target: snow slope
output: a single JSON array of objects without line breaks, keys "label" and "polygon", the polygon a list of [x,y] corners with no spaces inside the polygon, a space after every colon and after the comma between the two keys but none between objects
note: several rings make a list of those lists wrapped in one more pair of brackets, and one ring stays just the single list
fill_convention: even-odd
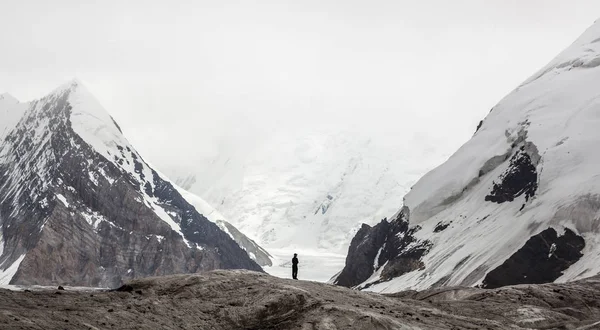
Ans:
[{"label": "snow slope", "polygon": [[[420,226],[415,236],[422,241],[429,241],[433,245],[422,260],[424,267],[384,282],[377,274],[361,286],[376,282],[368,290],[383,292],[392,292],[408,289],[422,289],[435,285],[481,285],[489,272],[501,266],[532,237],[549,228],[554,228],[560,237],[567,228],[585,240],[582,257],[563,271],[557,282],[569,281],[597,274],[600,269],[600,155],[597,151],[600,144],[600,91],[597,86],[600,81],[600,22],[596,22],[575,42],[547,65],[502,100],[491,111],[476,134],[442,165],[426,174],[405,197],[404,203],[411,226]],[[435,228],[440,223],[449,225],[446,229],[436,232]],[[548,246],[539,248],[550,250],[552,242],[546,242]],[[529,260],[533,265],[539,260]]]}]

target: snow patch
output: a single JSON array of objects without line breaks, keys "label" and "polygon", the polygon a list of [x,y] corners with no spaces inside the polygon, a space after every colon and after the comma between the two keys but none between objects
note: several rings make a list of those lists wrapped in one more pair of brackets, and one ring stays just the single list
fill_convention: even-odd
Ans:
[{"label": "snow patch", "polygon": [[379,259],[381,252],[385,249],[386,243],[383,244],[383,245],[378,251],[375,257],[373,265],[373,269],[376,270],[378,269],[379,265]]},{"label": "snow patch", "polygon": [[88,175],[90,180],[94,185],[98,186],[98,181],[93,172],[91,171],[87,173],[89,174]]},{"label": "snow patch", "polygon": [[62,202],[67,208],[70,208],[70,205],[65,197],[61,194],[56,194],[56,198]]},{"label": "snow patch", "polygon": [[0,270],[0,285],[8,285],[18,270],[19,267],[21,262],[22,262],[26,255],[24,254],[23,254],[14,262],[8,267],[4,270]]}]

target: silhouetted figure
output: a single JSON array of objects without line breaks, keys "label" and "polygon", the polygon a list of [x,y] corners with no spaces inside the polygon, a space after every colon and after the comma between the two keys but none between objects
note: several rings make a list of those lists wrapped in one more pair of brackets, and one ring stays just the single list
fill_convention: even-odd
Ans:
[{"label": "silhouetted figure", "polygon": [[292,278],[297,280],[298,268],[298,261],[297,254],[295,253],[293,258],[292,259]]}]

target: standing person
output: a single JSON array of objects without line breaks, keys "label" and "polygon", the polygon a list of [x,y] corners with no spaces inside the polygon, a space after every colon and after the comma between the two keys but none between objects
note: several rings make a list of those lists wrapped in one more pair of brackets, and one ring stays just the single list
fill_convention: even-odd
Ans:
[{"label": "standing person", "polygon": [[296,280],[299,278],[297,278],[298,270],[298,262],[297,254],[295,253],[293,258],[292,259],[292,278]]}]

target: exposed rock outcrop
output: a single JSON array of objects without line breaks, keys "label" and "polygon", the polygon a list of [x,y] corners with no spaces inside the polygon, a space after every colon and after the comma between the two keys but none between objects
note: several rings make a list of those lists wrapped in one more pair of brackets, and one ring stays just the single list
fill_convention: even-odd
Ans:
[{"label": "exposed rock outcrop", "polygon": [[563,273],[568,268],[582,257],[582,251],[585,246],[585,240],[580,236],[576,235],[573,231],[566,229],[563,235],[559,236],[554,228],[549,228],[533,236],[515,253],[500,266],[488,273],[483,282],[483,288],[495,288],[508,285],[523,284],[535,284],[552,282],[559,278]]},{"label": "exposed rock outcrop", "polygon": [[433,231],[435,232],[433,233],[438,233],[444,230],[450,226],[452,222],[450,221],[451,222],[443,223],[445,222],[440,222],[437,224],[436,225]]},{"label": "exposed rock outcrop", "polygon": [[426,267],[420,259],[428,252],[431,242],[418,240],[414,235],[416,231],[421,230],[418,226],[410,228],[407,218],[408,210],[404,209],[391,221],[385,219],[373,227],[364,224],[353,239],[350,246],[344,269],[338,274],[332,283],[348,287],[354,287],[370,279],[373,275],[377,275],[372,282],[366,283],[363,288],[374,284],[383,282],[406,273]]},{"label": "exposed rock outcrop", "polygon": [[367,280],[373,274],[376,262],[375,259],[379,257],[378,252],[386,241],[390,225],[387,220],[382,220],[380,223],[373,227],[363,224],[352,240],[349,248],[345,266],[341,273],[337,274],[334,283],[341,286],[352,287],[357,285]]},{"label": "exposed rock outcrop", "polygon": [[533,163],[531,157],[525,150],[525,146],[521,146],[521,148],[514,154],[510,160],[510,164],[508,168],[500,177],[500,182],[494,182],[491,192],[485,198],[484,200],[499,203],[510,202],[521,195],[525,195],[525,200],[528,201],[535,193],[538,187],[538,174],[536,168],[536,164]]}]

